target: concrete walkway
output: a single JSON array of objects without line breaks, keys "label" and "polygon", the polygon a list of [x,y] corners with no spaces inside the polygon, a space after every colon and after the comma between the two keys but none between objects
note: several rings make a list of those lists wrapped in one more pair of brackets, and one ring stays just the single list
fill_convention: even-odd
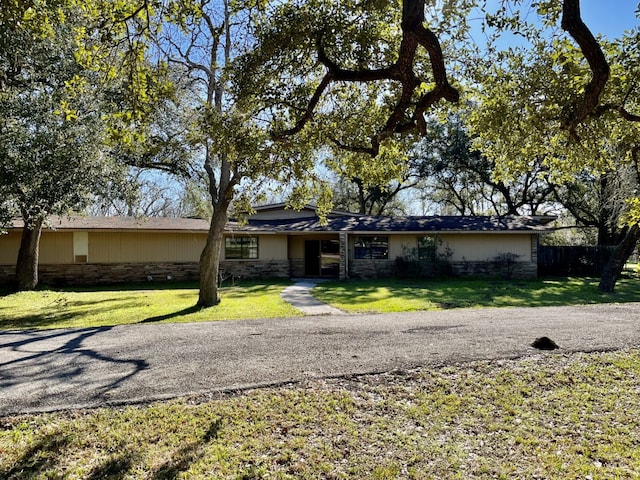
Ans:
[{"label": "concrete walkway", "polygon": [[331,315],[344,314],[344,312],[338,309],[319,301],[311,295],[311,291],[317,284],[322,282],[322,280],[305,279],[303,280],[297,280],[295,284],[285,288],[281,293],[281,297],[296,308],[302,311],[307,315]]}]

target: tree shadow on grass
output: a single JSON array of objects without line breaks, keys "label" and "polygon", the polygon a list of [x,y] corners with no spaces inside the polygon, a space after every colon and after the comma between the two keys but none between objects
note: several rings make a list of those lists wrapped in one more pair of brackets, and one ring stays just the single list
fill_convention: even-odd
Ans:
[{"label": "tree shadow on grass", "polygon": [[[21,479],[44,478],[60,478],[61,465],[70,451],[75,449],[74,435],[59,429],[53,432],[45,434],[35,440],[31,446],[11,465],[0,467],[0,478],[17,480]],[[113,480],[125,478],[139,460],[139,456],[127,450],[121,441],[119,452],[109,456],[92,469],[84,478],[88,480],[107,479]]]},{"label": "tree shadow on grass", "polygon": [[0,466],[0,478],[7,479],[29,479],[44,475],[54,469],[59,462],[64,456],[66,448],[70,442],[70,437],[60,432],[54,432],[45,435],[41,438],[35,441],[20,457],[13,465],[9,465],[4,467]]},{"label": "tree shadow on grass", "polygon": [[178,317],[187,315],[201,311],[203,307],[197,305],[193,305],[195,306],[188,307],[178,311],[156,316],[147,318],[142,320],[137,323],[149,323],[160,322]]},{"label": "tree shadow on grass", "polygon": [[126,451],[112,455],[91,470],[85,480],[117,480],[126,478],[135,465],[136,462],[139,461],[139,456],[125,450]]},{"label": "tree shadow on grass", "polygon": [[[0,478],[4,479],[25,480],[35,478],[63,478],[65,458],[73,452],[77,455],[77,449],[82,447],[81,432],[71,432],[63,426],[52,432],[40,435],[36,434],[33,442],[14,462],[0,465]],[[222,428],[222,418],[211,419],[207,429],[194,440],[187,443],[173,451],[163,463],[147,473],[150,480],[166,480],[178,478],[207,453],[206,446],[217,439]],[[93,468],[82,477],[88,480],[106,479],[115,480],[130,478],[132,470],[141,467],[142,455],[135,445],[127,445],[127,439],[118,439],[113,453],[98,459]],[[86,463],[94,463],[90,457]]]},{"label": "tree shadow on grass", "polygon": [[[115,299],[107,299],[87,301],[62,299],[53,302],[37,313],[18,316],[12,314],[11,305],[0,309],[0,330],[8,331],[13,330],[49,329],[56,328],[69,328],[69,322],[73,322],[84,317],[91,318],[104,315],[117,309],[125,309],[139,306],[139,300],[134,295]],[[2,318],[3,309],[7,311],[7,318]]]},{"label": "tree shadow on grass", "polygon": [[198,440],[188,443],[173,454],[169,460],[168,460],[156,470],[150,478],[153,480],[166,480],[175,479],[179,477],[181,473],[186,472],[192,464],[199,460],[206,452],[204,446],[217,438],[222,426],[222,420],[219,418],[213,420],[204,435]]}]

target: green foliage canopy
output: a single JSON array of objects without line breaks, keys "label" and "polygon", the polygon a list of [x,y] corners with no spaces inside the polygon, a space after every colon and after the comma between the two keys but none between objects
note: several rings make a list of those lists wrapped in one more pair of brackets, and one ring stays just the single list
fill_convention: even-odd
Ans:
[{"label": "green foliage canopy", "polygon": [[73,42],[69,42],[70,25],[58,23],[45,35],[18,28],[5,28],[0,35],[0,61],[6,80],[0,91],[0,189],[3,208],[13,216],[19,215],[27,222],[44,219],[51,214],[62,214],[73,208],[81,208],[91,196],[105,186],[106,178],[116,179],[121,169],[101,150],[104,143],[104,123],[98,99],[99,94],[90,78],[92,74],[84,69],[76,60]]}]

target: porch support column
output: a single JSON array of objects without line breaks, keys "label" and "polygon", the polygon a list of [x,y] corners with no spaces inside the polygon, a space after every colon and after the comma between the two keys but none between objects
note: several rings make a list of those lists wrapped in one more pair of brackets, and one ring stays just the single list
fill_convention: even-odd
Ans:
[{"label": "porch support column", "polygon": [[339,270],[339,279],[342,280],[349,278],[348,269],[348,234],[342,231],[339,235],[339,255],[340,259]]}]

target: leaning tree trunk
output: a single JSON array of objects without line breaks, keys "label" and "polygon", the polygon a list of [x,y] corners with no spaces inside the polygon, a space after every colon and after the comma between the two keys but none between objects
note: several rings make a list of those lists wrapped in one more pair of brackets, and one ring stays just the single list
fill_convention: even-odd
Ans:
[{"label": "leaning tree trunk", "polygon": [[32,290],[36,288],[38,281],[39,244],[43,222],[41,218],[32,223],[26,221],[22,233],[21,240],[16,267],[16,286],[18,291]]},{"label": "leaning tree trunk", "polygon": [[212,202],[213,212],[205,246],[201,254],[199,267],[200,273],[199,297],[197,305],[203,307],[211,307],[220,304],[219,291],[219,268],[224,240],[224,230],[228,217],[227,211],[233,199],[235,185],[237,181],[233,178],[231,164],[227,156],[222,154],[220,169],[220,181],[216,183],[215,171],[209,158],[204,165],[210,180],[209,191]]},{"label": "leaning tree trunk", "polygon": [[227,220],[227,213],[226,208],[216,208],[212,217],[205,247],[201,253],[199,266],[200,274],[200,280],[199,297],[197,305],[203,307],[209,307],[217,305],[220,301],[218,290],[219,267],[224,239],[224,230]]},{"label": "leaning tree trunk", "polygon": [[616,247],[612,256],[609,261],[605,266],[599,285],[599,290],[608,293],[613,293],[615,288],[616,283],[627,261],[632,254],[640,238],[640,226],[637,224],[629,228],[626,234],[620,243]]}]

